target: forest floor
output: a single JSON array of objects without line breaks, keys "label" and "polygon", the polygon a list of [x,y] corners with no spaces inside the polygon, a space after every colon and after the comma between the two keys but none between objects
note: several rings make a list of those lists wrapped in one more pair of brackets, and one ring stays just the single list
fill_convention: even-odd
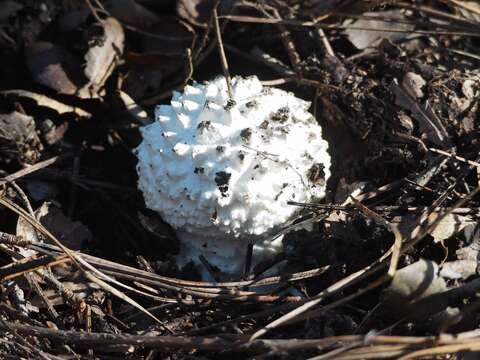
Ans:
[{"label": "forest floor", "polygon": [[[4,0],[0,5],[0,351],[1,359],[300,359],[475,358],[480,350],[479,312],[480,202],[480,5],[477,1],[279,0],[248,1],[168,0],[70,0]],[[186,84],[205,81],[225,72],[215,30],[219,30],[230,75],[256,75],[266,86],[276,86],[312,103],[310,108],[328,141],[332,164],[326,199],[320,202],[296,204],[302,212],[298,220],[314,223],[313,231],[299,230],[292,224],[277,260],[289,264],[272,277],[257,270],[228,282],[202,283],[191,270],[177,268],[174,258],[179,246],[173,231],[155,212],[147,209],[137,183],[135,147],[141,142],[140,127],[150,123],[155,105],[168,103],[173,91],[181,91]]]}]

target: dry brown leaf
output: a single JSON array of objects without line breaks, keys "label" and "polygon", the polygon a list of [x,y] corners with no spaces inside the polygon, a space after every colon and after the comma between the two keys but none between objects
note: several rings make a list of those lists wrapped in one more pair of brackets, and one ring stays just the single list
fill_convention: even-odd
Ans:
[{"label": "dry brown leaf", "polygon": [[[74,250],[81,250],[82,246],[90,241],[92,237],[91,231],[78,221],[73,221],[65,216],[59,208],[48,202],[44,202],[35,212],[35,216],[39,222],[43,225],[65,245]],[[37,236],[37,232],[30,223],[20,216],[17,222],[16,235],[20,236],[24,239],[35,243],[41,241]],[[31,250],[25,249],[21,249],[20,252],[23,256],[28,257],[36,254]],[[63,265],[69,267],[71,265]]]},{"label": "dry brown leaf", "polygon": [[472,260],[477,261],[479,257],[480,249],[480,225],[478,222],[464,228],[462,235],[461,240],[464,246],[456,250],[456,254],[458,259],[463,260]]},{"label": "dry brown leaf", "polygon": [[420,105],[417,100],[407,93],[398,83],[395,79],[392,85],[392,91],[395,96],[395,104],[399,106],[403,109],[409,111],[414,119],[418,122],[420,132],[426,135],[429,141],[443,148],[451,148],[451,141],[447,132],[440,118],[435,113],[427,101]]},{"label": "dry brown leaf", "polygon": [[[399,9],[394,10],[374,12],[367,12],[361,15],[372,17],[376,17],[379,19],[359,19],[352,22],[345,23],[344,25],[353,27],[353,29],[346,29],[344,32],[347,36],[350,42],[358,49],[362,50],[369,47],[378,40],[382,38],[395,41],[406,37],[407,33],[403,33],[388,31],[382,31],[382,29],[390,29],[413,30],[414,26],[409,24],[405,24],[403,15]],[[398,22],[392,21],[382,21],[382,18],[394,18],[399,20]],[[359,30],[359,28],[365,29],[367,30]],[[378,28],[378,31],[373,30]]]},{"label": "dry brown leaf", "polygon": [[92,239],[92,235],[89,229],[79,221],[73,221],[64,215],[61,209],[49,202],[44,202],[40,208],[35,211],[35,215],[42,225],[43,225],[66,246],[73,250],[81,250]]},{"label": "dry brown leaf", "polygon": [[69,53],[63,48],[57,45],[47,42],[36,42],[29,47],[26,51],[26,63],[36,82],[52,89],[61,94],[73,95],[77,92],[78,88],[85,84],[86,80],[82,75],[81,65],[74,56]]},{"label": "dry brown leaf", "polygon": [[12,90],[8,90],[0,92],[0,93],[8,96],[23,97],[28,98],[33,100],[40,106],[46,107],[51,109],[61,114],[70,113],[74,113],[80,117],[91,118],[92,114],[80,108],[64,104],[45,95],[25,90],[17,89]]},{"label": "dry brown leaf", "polygon": [[102,38],[95,41],[93,46],[89,49],[85,56],[86,65],[84,73],[88,80],[88,84],[82,88],[80,97],[94,97],[98,96],[105,82],[112,72],[123,53],[125,37],[123,29],[121,25],[116,19],[109,17],[102,22],[104,32]]},{"label": "dry brown leaf", "polygon": [[[461,231],[466,227],[475,223],[471,217],[455,214],[447,214],[438,224],[434,230],[430,234],[434,239],[435,242],[442,242],[448,239],[457,234]],[[412,233],[417,226],[416,220],[417,220],[415,216],[405,215],[407,216],[396,217],[395,220],[400,222],[400,228],[403,234],[408,234]],[[438,216],[440,215],[437,211]]]},{"label": "dry brown leaf", "polygon": [[456,214],[449,214],[444,218],[432,232],[431,234],[434,238],[434,242],[441,242],[450,238],[455,235],[461,231],[466,227],[476,223],[473,219],[467,216],[463,216]]},{"label": "dry brown leaf", "polygon": [[470,259],[458,260],[447,262],[443,264],[440,272],[441,276],[445,278],[456,279],[466,279],[477,274],[477,270],[478,264],[477,260]]},{"label": "dry brown leaf", "polygon": [[438,264],[430,260],[420,259],[420,260],[397,271],[390,285],[382,292],[382,305],[386,308],[394,311],[394,316],[400,316],[411,315],[410,313],[414,307],[416,302],[431,295],[443,292],[447,290],[447,286],[445,280],[439,276],[439,268]]},{"label": "dry brown leaf", "polygon": [[179,0],[177,3],[177,12],[179,16],[192,24],[199,26],[206,26],[210,18],[213,7],[217,1],[215,0]]}]

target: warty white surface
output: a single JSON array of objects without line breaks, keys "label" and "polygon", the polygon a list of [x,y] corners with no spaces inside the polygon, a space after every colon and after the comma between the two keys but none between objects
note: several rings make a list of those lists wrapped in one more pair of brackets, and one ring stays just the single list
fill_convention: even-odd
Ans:
[{"label": "warty white surface", "polygon": [[241,271],[248,242],[256,242],[254,260],[259,260],[264,256],[275,253],[281,245],[280,241],[270,242],[271,235],[295,215],[298,207],[287,205],[287,201],[308,201],[325,196],[325,182],[330,174],[330,157],[327,151],[328,145],[322,137],[322,130],[308,110],[310,104],[283,90],[263,87],[258,79],[253,76],[247,78],[235,77],[232,81],[234,95],[233,102],[229,100],[225,78],[220,76],[208,83],[186,86],[183,93],[174,92],[170,105],[159,105],[155,112],[156,122],[141,128],[143,140],[137,149],[139,182],[138,187],[143,193],[147,207],[158,212],[177,232],[182,248],[179,258],[181,265],[192,259],[198,263],[198,255],[203,254],[209,262],[228,273]]}]

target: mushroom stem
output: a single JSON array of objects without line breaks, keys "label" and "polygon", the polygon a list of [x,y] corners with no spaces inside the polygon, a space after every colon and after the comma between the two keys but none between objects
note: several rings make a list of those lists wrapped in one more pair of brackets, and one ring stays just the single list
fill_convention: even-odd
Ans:
[{"label": "mushroom stem", "polygon": [[[176,234],[180,244],[180,253],[176,256],[177,266],[182,267],[192,262],[199,271],[203,280],[208,281],[212,280],[210,275],[199,258],[201,254],[207,260],[209,264],[220,269],[222,273],[238,277],[242,277],[245,267],[245,261],[247,256],[249,240],[240,238],[232,240],[227,234],[224,238],[216,238],[204,235],[198,233],[194,234],[190,232],[182,230],[177,230]],[[272,241],[265,239],[256,241],[253,245],[251,264],[252,268],[266,258],[272,257],[280,251],[282,247],[282,241],[283,235]]]}]

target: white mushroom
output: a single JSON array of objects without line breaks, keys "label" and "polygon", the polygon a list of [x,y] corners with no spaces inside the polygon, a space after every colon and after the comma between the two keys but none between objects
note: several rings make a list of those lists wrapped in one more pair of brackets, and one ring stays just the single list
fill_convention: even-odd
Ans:
[{"label": "white mushroom", "polygon": [[325,196],[325,183],[330,174],[330,157],[327,152],[328,144],[322,137],[322,130],[308,110],[310,104],[283,90],[264,87],[255,76],[247,78],[235,77],[232,81],[234,99],[229,99],[225,77],[218,77],[209,83],[186,86],[183,93],[175,92],[170,105],[159,105],[155,112],[156,122],[141,128],[143,140],[137,149],[139,182],[138,187],[143,193],[147,207],[158,212],[176,231],[181,245],[178,263],[183,265],[190,261],[199,264],[198,255],[204,255],[208,262],[226,273],[239,275],[243,269],[248,243],[254,243],[253,259],[257,262],[281,249],[281,239],[271,240],[277,231],[297,214],[298,207],[288,205],[287,201],[307,202]]}]

